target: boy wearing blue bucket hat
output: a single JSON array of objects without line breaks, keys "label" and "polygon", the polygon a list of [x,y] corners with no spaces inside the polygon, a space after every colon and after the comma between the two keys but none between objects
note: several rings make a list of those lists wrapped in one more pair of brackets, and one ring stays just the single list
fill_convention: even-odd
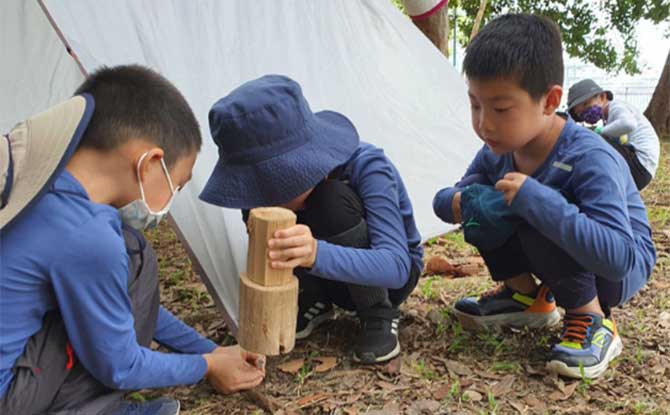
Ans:
[{"label": "boy wearing blue bucket hat", "polygon": [[[655,251],[643,202],[622,157],[596,134],[556,113],[562,94],[563,70],[561,37],[555,22],[539,16],[513,14],[499,17],[484,27],[468,46],[464,67],[469,84],[473,129],[485,144],[477,154],[460,182],[439,192],[434,199],[434,211],[448,223],[462,223],[466,240],[478,248],[494,280],[502,283],[478,297],[466,297],[455,303],[454,312],[464,326],[479,327],[525,326],[547,327],[561,320],[555,304],[566,309],[562,336],[548,357],[547,368],[562,375],[576,378],[600,376],[623,347],[609,310],[626,302],[646,284],[655,264]],[[539,287],[533,275],[542,282]]]},{"label": "boy wearing blue bucket hat", "polygon": [[276,268],[296,268],[300,283],[299,306],[296,338],[305,338],[320,324],[333,316],[333,303],[348,310],[355,310],[360,321],[360,332],[354,347],[354,360],[366,363],[381,362],[397,356],[400,351],[398,336],[399,306],[414,288],[422,268],[421,239],[414,222],[412,207],[400,174],[380,149],[360,141],[356,129],[346,117],[334,111],[312,112],[298,83],[285,76],[269,75],[244,84],[214,104],[209,114],[211,132],[219,151],[219,159],[200,197],[206,202],[225,207],[241,209],[246,222],[249,209],[265,206],[283,206],[296,212],[299,224],[289,229],[277,232],[269,242],[271,265]]}]

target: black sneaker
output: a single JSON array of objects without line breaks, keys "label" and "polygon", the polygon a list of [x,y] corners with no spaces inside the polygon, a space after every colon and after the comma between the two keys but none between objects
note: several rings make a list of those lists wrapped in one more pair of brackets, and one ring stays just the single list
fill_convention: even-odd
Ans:
[{"label": "black sneaker", "polygon": [[393,308],[380,307],[357,312],[360,322],[360,331],[354,349],[353,359],[357,362],[369,364],[387,361],[399,355],[400,351],[400,345],[398,339],[399,311]]},{"label": "black sneaker", "polygon": [[304,298],[308,296],[301,295],[299,301],[299,310],[297,319],[296,334],[295,338],[299,340],[306,338],[320,325],[333,318],[334,312],[332,304],[329,302],[312,298]]}]

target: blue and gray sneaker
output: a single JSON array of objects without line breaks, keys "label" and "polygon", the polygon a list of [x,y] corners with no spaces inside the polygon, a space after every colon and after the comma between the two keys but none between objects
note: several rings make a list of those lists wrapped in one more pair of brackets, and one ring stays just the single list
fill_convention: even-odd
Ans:
[{"label": "blue and gray sneaker", "polygon": [[555,299],[547,287],[541,286],[532,295],[527,295],[516,292],[502,284],[484,293],[479,297],[467,297],[456,302],[453,311],[465,329],[512,327],[520,327],[541,328],[556,325],[560,320],[560,314],[556,308]]},{"label": "blue and gray sneaker", "polygon": [[621,339],[617,332],[614,321],[591,313],[566,313],[564,320],[564,327],[561,342],[553,346],[546,369],[571,378],[597,378],[605,372],[609,363],[622,352],[623,347]]},{"label": "blue and gray sneaker", "polygon": [[137,402],[121,401],[110,410],[103,413],[109,415],[178,415],[180,412],[180,401],[168,398],[159,398],[157,399],[145,402]]}]

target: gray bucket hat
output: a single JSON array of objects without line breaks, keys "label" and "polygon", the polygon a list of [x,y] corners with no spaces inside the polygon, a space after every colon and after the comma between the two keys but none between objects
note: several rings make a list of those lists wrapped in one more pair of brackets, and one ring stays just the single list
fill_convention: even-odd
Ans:
[{"label": "gray bucket hat", "polygon": [[609,100],[613,100],[613,95],[611,91],[602,89],[596,82],[591,79],[585,79],[576,83],[569,88],[567,102],[569,112],[571,112],[574,107],[601,93],[606,93]]},{"label": "gray bucket hat", "polygon": [[0,232],[46,190],[63,168],[76,149],[94,111],[94,101],[92,96],[86,94],[75,96],[64,102],[57,105],[18,124],[6,135],[0,135]]}]

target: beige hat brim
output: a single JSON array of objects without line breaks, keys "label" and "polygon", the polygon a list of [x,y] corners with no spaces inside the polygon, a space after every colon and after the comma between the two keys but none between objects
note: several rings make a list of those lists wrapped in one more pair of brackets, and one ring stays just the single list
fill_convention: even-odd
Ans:
[{"label": "beige hat brim", "polygon": [[[45,187],[61,164],[66,154],[71,155],[91,116],[93,104],[92,97],[75,96],[64,102],[59,104],[16,125],[8,135],[12,146],[12,153],[14,161],[14,175],[13,186],[6,206],[0,210],[0,230],[4,227],[30,203]],[[83,125],[79,130],[77,143],[73,143],[74,135],[83,119]]]}]

